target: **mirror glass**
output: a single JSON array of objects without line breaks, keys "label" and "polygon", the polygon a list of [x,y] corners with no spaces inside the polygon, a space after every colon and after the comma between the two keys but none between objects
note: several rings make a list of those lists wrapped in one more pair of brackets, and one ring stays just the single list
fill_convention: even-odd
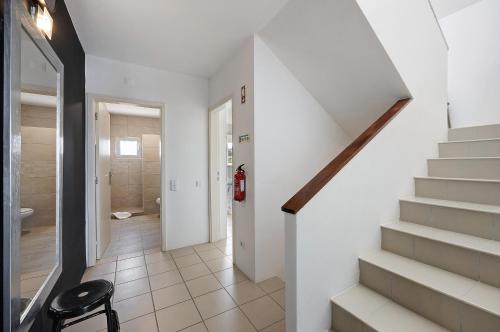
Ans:
[{"label": "mirror glass", "polygon": [[58,128],[59,124],[58,107],[58,75],[55,69],[36,45],[28,34],[22,28],[21,37],[21,165],[20,176],[21,188],[20,208],[21,232],[19,257],[20,261],[20,269],[21,317],[42,289],[44,284],[59,262],[58,241],[58,180]]}]

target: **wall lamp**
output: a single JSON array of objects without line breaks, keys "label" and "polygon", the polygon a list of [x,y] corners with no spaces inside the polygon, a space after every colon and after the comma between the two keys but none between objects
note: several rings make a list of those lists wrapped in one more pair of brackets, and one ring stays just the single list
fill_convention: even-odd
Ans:
[{"label": "wall lamp", "polygon": [[53,25],[53,20],[45,4],[45,1],[42,0],[31,3],[30,8],[30,14],[39,29],[51,40],[52,35]]}]

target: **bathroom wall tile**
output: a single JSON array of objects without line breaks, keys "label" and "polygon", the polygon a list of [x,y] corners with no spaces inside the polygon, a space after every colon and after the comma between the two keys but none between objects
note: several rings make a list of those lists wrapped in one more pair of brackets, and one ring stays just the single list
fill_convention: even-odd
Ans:
[{"label": "bathroom wall tile", "polygon": [[[112,124],[110,128],[110,130],[111,136],[116,137],[126,137],[128,136],[127,127],[126,125],[114,125]],[[114,150],[114,143],[112,147],[112,150]]]},{"label": "bathroom wall tile", "polygon": [[143,164],[144,172],[147,174],[161,174],[161,162],[159,161],[144,161]]},{"label": "bathroom wall tile", "polygon": [[153,120],[152,118],[142,117],[128,117],[128,124],[127,124],[129,128],[134,127],[153,127]]},{"label": "bathroom wall tile", "polygon": [[160,161],[159,150],[157,147],[144,147],[143,150],[143,156],[144,160],[149,161]]},{"label": "bathroom wall tile", "polygon": [[144,186],[147,187],[158,187],[161,185],[160,180],[160,175],[154,174],[145,174],[144,177]]},{"label": "bathroom wall tile", "polygon": [[21,161],[52,161],[56,160],[56,151],[55,146],[43,144],[22,144],[21,149]]},{"label": "bathroom wall tile", "polygon": [[142,183],[142,176],[140,172],[129,172],[128,180],[128,184],[131,185],[141,185]]},{"label": "bathroom wall tile", "polygon": [[146,147],[154,147],[158,148],[160,144],[160,139],[159,135],[143,135],[142,138],[143,146]]},{"label": "bathroom wall tile", "polygon": [[111,126],[112,125],[127,125],[128,121],[128,117],[124,115],[111,114],[110,119]]}]

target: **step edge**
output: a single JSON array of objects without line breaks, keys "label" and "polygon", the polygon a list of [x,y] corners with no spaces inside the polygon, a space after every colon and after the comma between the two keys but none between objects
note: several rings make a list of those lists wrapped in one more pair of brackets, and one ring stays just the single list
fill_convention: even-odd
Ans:
[{"label": "step edge", "polygon": [[422,176],[414,176],[415,181],[416,180],[426,180],[447,181],[455,181],[468,182],[472,182],[491,183],[500,184],[500,180],[485,179],[465,178],[450,178],[442,177]]},{"label": "step edge", "polygon": [[[488,251],[481,247],[468,246],[450,242],[441,238],[433,237],[415,233],[411,231],[403,230],[395,228],[391,228],[390,225],[394,225],[398,223],[396,222],[381,225],[381,228],[389,229],[395,231],[424,239],[430,240],[441,243],[447,245],[469,250],[484,254],[495,256],[500,258],[500,252],[496,252]],[[463,237],[481,241],[482,242],[490,242],[495,240],[493,240],[479,237],[467,234],[440,229],[419,224],[402,220],[397,222],[416,225],[415,227],[429,229],[433,229],[437,232],[450,233],[456,234]]]},{"label": "step edge", "polygon": [[[429,200],[433,200],[436,202],[428,202],[418,201],[418,197],[414,197],[412,198],[400,198],[399,201],[416,204],[442,207],[460,210],[470,211],[475,212],[495,214],[500,214],[500,206],[484,204],[458,201],[448,200],[435,199],[431,198],[424,198]],[[479,208],[475,208],[471,206],[467,207],[460,207],[444,203],[447,202],[455,202],[464,204],[468,204],[481,205],[485,207],[483,209]]]},{"label": "step edge", "polygon": [[484,142],[491,141],[499,141],[500,143],[500,137],[498,138],[489,138],[479,139],[461,140],[457,140],[443,141],[437,143],[439,144],[447,144],[466,143]]},{"label": "step edge", "polygon": [[460,278],[469,279],[473,283],[472,287],[459,297],[455,295],[447,293],[439,289],[432,287],[414,279],[410,277],[393,271],[372,262],[371,263],[369,259],[365,258],[361,255],[358,258],[366,263],[379,268],[385,271],[396,275],[404,279],[436,292],[442,295],[447,296],[456,300],[467,304],[478,309],[486,312],[496,317],[500,318],[500,311],[497,313],[480,304],[474,303],[465,298],[465,297],[476,285],[481,284],[492,288],[496,288],[496,287],[482,283],[478,281],[456,274],[439,268],[428,265],[424,263],[383,250],[378,251],[384,251],[392,255],[401,257],[403,259],[411,261],[415,264],[420,265],[424,265],[430,268],[440,270],[446,274],[462,277]]}]

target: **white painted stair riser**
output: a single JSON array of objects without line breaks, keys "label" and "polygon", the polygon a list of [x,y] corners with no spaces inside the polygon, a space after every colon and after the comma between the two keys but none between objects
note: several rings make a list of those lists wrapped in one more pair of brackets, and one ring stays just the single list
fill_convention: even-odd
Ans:
[{"label": "white painted stair riser", "polygon": [[382,227],[382,249],[456,274],[491,285],[495,287],[500,287],[500,256],[480,249],[487,246],[487,240],[482,241],[471,241],[470,248],[455,245],[452,241],[438,241],[439,237],[433,238],[418,236],[414,234],[385,227]]},{"label": "white painted stair riser", "polygon": [[500,181],[488,180],[474,180],[454,179],[423,177],[415,177],[415,195],[419,197],[424,197],[447,200],[451,200],[492,205],[500,205]]},{"label": "white painted stair riser", "polygon": [[[500,206],[498,209],[498,213],[489,211],[485,209],[485,211],[453,207],[448,206],[444,203],[440,205],[438,203],[434,204],[421,202],[417,200],[400,200],[400,220],[416,223],[422,225],[479,237],[493,240],[500,241]],[[463,203],[466,207],[468,203]],[[454,205],[460,205],[460,201],[459,203]]]},{"label": "white painted stair riser", "polygon": [[474,140],[483,139],[487,139],[500,138],[500,125],[495,124],[493,125],[489,125],[472,127],[458,128],[450,129],[448,133],[448,140],[451,141]]},{"label": "white painted stair riser", "polygon": [[428,159],[428,175],[432,177],[466,178],[473,179],[487,179],[500,180],[500,158],[480,158],[458,159]]},{"label": "white painted stair riser", "polygon": [[500,157],[500,139],[490,139],[488,140],[477,140],[469,141],[453,142],[449,142],[439,143],[439,156],[442,158],[465,157]]}]

